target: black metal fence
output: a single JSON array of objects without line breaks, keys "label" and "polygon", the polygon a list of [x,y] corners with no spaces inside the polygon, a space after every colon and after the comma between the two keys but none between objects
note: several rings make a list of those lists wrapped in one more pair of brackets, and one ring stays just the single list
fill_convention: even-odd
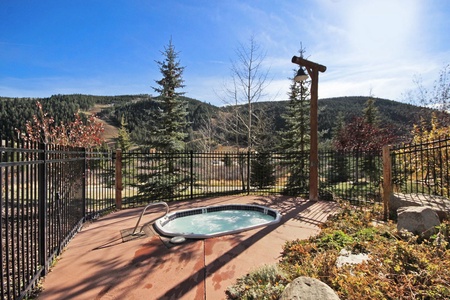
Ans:
[{"label": "black metal fence", "polygon": [[393,147],[391,152],[392,162],[392,175],[393,189],[395,192],[408,193],[418,193],[443,196],[449,198],[450,194],[449,186],[450,180],[450,138],[443,139],[417,144],[404,144]]},{"label": "black metal fence", "polygon": [[338,198],[349,201],[353,204],[382,202],[382,179],[383,165],[381,153],[377,152],[372,153],[355,151],[329,151],[319,153],[319,198],[323,199]]},{"label": "black metal fence", "polygon": [[[309,153],[252,153],[248,152],[222,153],[157,153],[130,151],[119,155],[109,152],[96,152],[57,146],[46,146],[42,144],[0,142],[0,186],[1,224],[0,241],[2,270],[1,299],[21,299],[27,295],[40,277],[46,273],[50,264],[87,219],[94,218],[101,213],[115,208],[118,195],[123,198],[123,206],[137,206],[154,201],[184,200],[209,196],[246,193],[263,194],[284,193],[307,197],[309,190]],[[340,198],[358,202],[377,201],[380,197],[381,156],[359,153],[321,152],[319,156],[319,194],[322,199]]]},{"label": "black metal fence", "polygon": [[[284,162],[285,154],[277,153],[258,154],[246,152],[235,152],[199,153],[195,152],[171,153],[147,153],[136,151],[122,153],[122,164],[123,188],[122,193],[124,205],[132,206],[159,200],[161,198],[168,200],[184,200],[210,196],[256,192],[261,193],[281,193],[284,189],[286,176],[288,175],[288,167]],[[264,154],[264,161],[258,160]],[[169,186],[174,187],[167,193]]]},{"label": "black metal fence", "polygon": [[[199,153],[192,152],[174,153],[158,153],[131,151],[122,154],[122,194],[124,206],[138,206],[149,202],[161,200],[187,200],[201,197],[245,193],[270,194],[290,194],[307,197],[309,192],[309,153],[273,153],[235,152]],[[338,198],[355,202],[366,202],[381,201],[382,159],[380,153],[342,152],[329,151],[319,153],[319,198],[332,200]]]},{"label": "black metal fence", "polygon": [[84,221],[103,211],[114,207],[113,168],[111,153],[88,152],[84,150],[57,146],[47,146],[43,144],[0,141],[0,198],[1,214],[0,225],[1,273],[2,283],[0,287],[1,299],[22,299],[29,293],[39,278],[47,272],[50,264],[81,226]]},{"label": "black metal fence", "polygon": [[[86,220],[106,211],[115,209],[117,198],[121,197],[123,206],[138,206],[154,201],[185,200],[210,196],[242,193],[265,194],[281,193],[307,197],[309,192],[309,154],[300,152],[284,153],[256,153],[252,152],[204,153],[189,152],[179,153],[157,153],[136,151],[122,152],[91,152],[80,149],[29,143],[5,142],[0,139],[0,198],[1,214],[0,225],[1,271],[2,283],[0,287],[1,299],[22,299],[29,293],[39,278],[48,271],[48,267]],[[319,199],[326,200],[338,198],[356,203],[371,203],[381,201],[383,161],[380,153],[343,152],[330,151],[319,153]],[[417,144],[402,145],[391,148],[393,190],[405,193],[424,193],[449,197],[450,166],[449,157],[450,138],[436,141]]]}]

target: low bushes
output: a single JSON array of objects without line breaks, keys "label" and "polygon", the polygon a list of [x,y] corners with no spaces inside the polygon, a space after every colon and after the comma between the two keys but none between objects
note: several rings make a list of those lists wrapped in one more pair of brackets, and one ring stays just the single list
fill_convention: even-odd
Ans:
[{"label": "low bushes", "polygon": [[[343,204],[341,213],[331,217],[322,227],[321,233],[307,240],[296,240],[287,242],[282,249],[282,257],[278,265],[272,269],[266,266],[249,274],[243,278],[238,279],[236,285],[228,288],[229,299],[278,299],[287,283],[300,276],[314,277],[324,282],[334,289],[341,299],[450,299],[450,252],[449,239],[450,223],[442,223],[437,233],[428,240],[420,241],[414,236],[398,236],[395,223],[375,222],[382,217],[381,208],[357,208]],[[335,263],[342,249],[357,253],[368,253],[370,260],[356,265],[348,265],[338,268]],[[260,276],[264,273],[279,274],[270,276]]]}]

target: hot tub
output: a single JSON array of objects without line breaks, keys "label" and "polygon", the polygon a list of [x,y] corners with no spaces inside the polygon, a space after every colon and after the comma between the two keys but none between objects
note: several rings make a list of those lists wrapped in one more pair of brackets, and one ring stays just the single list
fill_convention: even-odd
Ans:
[{"label": "hot tub", "polygon": [[210,206],[177,211],[172,212],[157,220],[154,224],[155,229],[162,235],[171,237],[180,236],[187,238],[200,239],[213,237],[235,233],[270,225],[278,223],[281,218],[280,213],[276,210],[263,206],[257,205],[235,204]]}]

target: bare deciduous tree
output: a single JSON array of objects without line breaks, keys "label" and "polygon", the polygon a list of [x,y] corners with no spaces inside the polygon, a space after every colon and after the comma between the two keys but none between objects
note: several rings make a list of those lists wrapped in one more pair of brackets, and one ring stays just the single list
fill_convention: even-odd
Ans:
[{"label": "bare deciduous tree", "polygon": [[[261,115],[256,115],[252,104],[260,100],[265,96],[264,91],[268,84],[268,74],[269,70],[264,69],[263,63],[265,58],[265,54],[253,36],[249,40],[249,45],[239,44],[236,50],[236,60],[232,61],[231,74],[231,83],[225,87],[225,92],[226,96],[223,100],[225,104],[231,107],[229,113],[221,116],[228,119],[223,123],[224,129],[235,136],[237,146],[242,143],[239,137],[246,136],[246,145],[248,150],[253,148],[255,134],[254,129],[264,127],[256,124],[259,122],[265,122]],[[246,105],[246,109],[241,108]]]},{"label": "bare deciduous tree", "polygon": [[418,76],[414,78],[414,82],[416,85],[416,89],[407,92],[406,97],[410,103],[420,105],[425,107],[432,108],[439,110],[442,114],[440,116],[444,124],[450,124],[450,115],[449,117],[450,109],[450,64],[446,64],[441,70],[438,77],[434,82],[433,88],[429,89],[423,85],[422,78]]},{"label": "bare deciduous tree", "polygon": [[191,144],[191,148],[206,152],[212,152],[213,149],[221,139],[221,135],[218,131],[219,128],[217,118],[215,118],[209,114],[201,117],[201,124],[195,132],[195,134],[190,142]]}]

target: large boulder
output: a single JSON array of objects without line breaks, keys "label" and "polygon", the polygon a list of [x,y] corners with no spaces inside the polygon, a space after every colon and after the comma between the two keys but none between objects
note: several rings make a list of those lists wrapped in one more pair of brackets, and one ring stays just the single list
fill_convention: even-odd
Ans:
[{"label": "large boulder", "polygon": [[405,194],[403,193],[394,193],[390,196],[389,203],[389,209],[391,214],[396,214],[398,209],[402,207],[419,206],[429,207],[435,211],[438,215],[441,221],[448,218],[448,215],[450,211],[450,199],[446,198],[447,197],[426,194],[414,193]]},{"label": "large boulder", "polygon": [[289,284],[287,286],[279,299],[284,300],[318,300],[316,299],[325,300],[338,300],[340,299],[337,295],[334,290],[329,287],[328,285],[317,279],[308,277],[298,277]]},{"label": "large boulder", "polygon": [[397,210],[398,217],[397,224],[397,228],[399,231],[406,230],[414,234],[424,238],[428,238],[435,233],[435,226],[440,225],[440,221],[438,216],[436,212],[431,208],[425,207],[409,206],[411,207],[402,207]]}]

